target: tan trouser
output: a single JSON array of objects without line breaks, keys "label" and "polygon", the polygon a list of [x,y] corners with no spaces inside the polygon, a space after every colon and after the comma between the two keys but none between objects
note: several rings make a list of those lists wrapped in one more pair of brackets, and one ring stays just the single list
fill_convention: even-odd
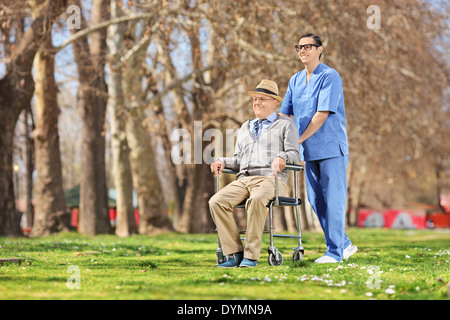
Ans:
[{"label": "tan trouser", "polygon": [[[259,259],[263,232],[268,210],[266,206],[275,195],[275,180],[274,176],[251,176],[249,177],[242,177],[232,182],[223,188],[218,192],[209,200],[209,204],[212,218],[216,225],[223,252],[226,255],[244,251],[244,257],[250,259]],[[245,248],[243,247],[238,228],[233,216],[233,208],[240,203],[248,197],[246,204],[247,218],[247,227],[245,239]],[[287,194],[287,189],[285,183],[279,179],[279,195],[283,196]]]}]

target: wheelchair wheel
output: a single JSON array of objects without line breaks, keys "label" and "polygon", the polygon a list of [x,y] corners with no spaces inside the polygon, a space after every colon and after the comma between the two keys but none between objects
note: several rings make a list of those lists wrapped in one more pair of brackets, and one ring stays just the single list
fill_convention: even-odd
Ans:
[{"label": "wheelchair wheel", "polygon": [[295,251],[292,258],[293,262],[301,262],[303,259],[303,252],[301,251]]},{"label": "wheelchair wheel", "polygon": [[269,265],[274,266],[278,266],[282,265],[283,261],[283,257],[281,253],[279,252],[275,255],[271,252],[270,251],[268,259]]},{"label": "wheelchair wheel", "polygon": [[222,251],[219,247],[216,251],[217,259],[217,263],[218,265],[223,263],[227,261],[228,260],[227,256],[224,256]]}]

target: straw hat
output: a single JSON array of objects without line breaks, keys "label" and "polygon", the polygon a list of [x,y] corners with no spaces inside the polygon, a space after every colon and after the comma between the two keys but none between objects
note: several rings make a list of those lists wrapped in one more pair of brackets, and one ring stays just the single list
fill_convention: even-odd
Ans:
[{"label": "straw hat", "polygon": [[248,92],[250,96],[252,96],[256,93],[264,94],[271,97],[276,99],[281,102],[284,99],[278,95],[278,86],[276,82],[269,80],[263,79],[254,91],[250,91]]}]

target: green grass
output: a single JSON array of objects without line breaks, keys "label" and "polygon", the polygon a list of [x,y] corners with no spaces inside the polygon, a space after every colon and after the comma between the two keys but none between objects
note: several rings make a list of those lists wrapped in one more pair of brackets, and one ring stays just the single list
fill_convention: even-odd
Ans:
[{"label": "green grass", "polygon": [[[197,300],[262,299],[296,300],[315,299],[378,299],[449,299],[447,292],[450,279],[450,232],[441,230],[424,230],[350,229],[348,235],[360,250],[347,261],[342,263],[317,265],[312,262],[324,253],[325,247],[322,233],[305,232],[303,236],[305,255],[303,262],[295,263],[291,260],[292,248],[296,245],[293,239],[275,239],[275,245],[284,254],[283,266],[268,266],[267,257],[268,239],[265,235],[262,254],[257,269],[220,269],[216,267],[216,255],[217,239],[215,234],[162,234],[155,236],[138,236],[122,238],[111,235],[85,236],[74,233],[64,233],[52,236],[36,238],[0,238],[0,258],[20,257],[30,259],[21,264],[6,264],[0,267],[0,299],[162,299],[166,300],[177,299]],[[68,281],[77,275],[73,270],[79,270],[80,288],[68,288]],[[76,285],[75,281],[69,281],[69,285]]]}]

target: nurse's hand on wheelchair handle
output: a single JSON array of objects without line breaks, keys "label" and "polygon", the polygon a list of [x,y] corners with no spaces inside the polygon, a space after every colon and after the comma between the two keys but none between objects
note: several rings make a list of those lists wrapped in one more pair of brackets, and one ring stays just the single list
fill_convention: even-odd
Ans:
[{"label": "nurse's hand on wheelchair handle", "polygon": [[211,172],[215,174],[215,176],[217,176],[222,172],[225,167],[225,163],[223,161],[217,160],[213,162],[210,167],[211,167]]}]

